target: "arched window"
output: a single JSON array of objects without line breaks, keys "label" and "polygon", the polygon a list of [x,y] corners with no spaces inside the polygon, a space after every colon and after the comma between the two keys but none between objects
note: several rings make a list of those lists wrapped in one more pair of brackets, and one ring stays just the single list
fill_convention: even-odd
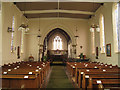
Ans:
[{"label": "arched window", "polygon": [[[120,51],[120,34],[119,36],[120,32],[120,29],[119,31],[120,27],[119,22],[120,19],[118,15],[119,13],[119,3],[114,3],[113,6],[113,16],[112,14],[113,18],[113,31],[114,45],[114,51],[116,52]],[[118,48],[119,48],[119,49],[118,50]]]},{"label": "arched window", "polygon": [[56,50],[62,50],[62,39],[58,36],[57,35],[54,39],[53,44],[53,49]]},{"label": "arched window", "polygon": [[105,40],[104,27],[104,17],[101,13],[99,22],[100,26],[100,41],[101,53],[105,53]]},{"label": "arched window", "polygon": [[21,33],[21,53],[24,53],[23,49],[24,41],[24,32],[26,31],[22,30]]},{"label": "arched window", "polygon": [[95,32],[94,30],[91,34],[92,38],[92,53],[95,54]]},{"label": "arched window", "polygon": [[12,22],[12,28],[11,41],[11,52],[15,51],[14,50],[14,31],[15,23],[15,19],[13,15]]}]

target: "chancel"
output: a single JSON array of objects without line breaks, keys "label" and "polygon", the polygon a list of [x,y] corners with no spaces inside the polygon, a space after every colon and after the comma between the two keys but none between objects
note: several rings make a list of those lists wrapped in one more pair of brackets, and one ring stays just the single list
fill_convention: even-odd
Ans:
[{"label": "chancel", "polygon": [[87,0],[63,0],[52,1],[42,0],[37,0],[36,2],[32,1],[23,1],[14,0],[14,2],[6,2],[2,0],[0,4],[0,50],[0,70],[1,68],[0,77],[0,89],[29,89],[54,88],[59,89],[63,88],[67,89],[76,89],[74,88],[90,90],[91,89],[96,89],[109,90],[113,89],[117,90],[120,89],[120,2],[116,0],[109,2],[104,2],[104,0],[102,2],[95,0],[91,1]]}]

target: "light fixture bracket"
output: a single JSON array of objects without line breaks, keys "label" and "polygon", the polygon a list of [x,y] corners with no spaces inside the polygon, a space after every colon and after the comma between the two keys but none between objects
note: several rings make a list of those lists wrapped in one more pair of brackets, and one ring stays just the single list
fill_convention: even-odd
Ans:
[{"label": "light fixture bracket", "polygon": [[8,27],[7,32],[15,32],[11,29],[13,28]]}]

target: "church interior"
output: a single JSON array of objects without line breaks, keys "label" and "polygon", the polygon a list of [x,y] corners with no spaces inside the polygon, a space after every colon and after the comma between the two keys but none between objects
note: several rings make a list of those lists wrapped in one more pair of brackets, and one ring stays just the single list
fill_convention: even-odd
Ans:
[{"label": "church interior", "polygon": [[120,1],[112,2],[107,2],[87,1],[83,2],[78,0],[73,1],[71,0],[68,2],[57,0],[59,1],[47,2],[43,1],[35,2],[26,2],[28,1],[20,2],[1,2],[0,5],[0,66],[0,89],[30,89],[53,88],[70,88],[75,89],[73,88],[87,89],[106,90],[104,89],[111,90],[120,90]]}]

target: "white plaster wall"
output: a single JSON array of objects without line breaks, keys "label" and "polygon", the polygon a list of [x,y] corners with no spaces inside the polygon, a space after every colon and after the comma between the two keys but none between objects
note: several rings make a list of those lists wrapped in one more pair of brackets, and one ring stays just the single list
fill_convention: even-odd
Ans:
[{"label": "white plaster wall", "polygon": [[[64,30],[64,31],[68,33],[68,34],[71,38],[72,40],[72,44],[76,43],[74,42],[74,38],[76,31],[76,27],[77,25],[78,32],[79,34],[78,33],[79,37],[78,42],[77,53],[77,57],[80,53],[81,52],[82,52],[88,56],[89,56],[88,53],[89,55],[88,50],[89,50],[88,43],[89,39],[88,41],[88,34],[89,36],[88,32],[89,28],[88,30],[88,20],[76,19],[64,18],[60,18],[59,20],[56,18],[41,18],[40,20],[41,40],[40,40],[41,42],[39,43],[43,44],[44,39],[48,33],[52,30],[56,28],[60,28]],[[39,20],[38,18],[36,19],[29,19],[29,25],[30,29],[29,33],[31,34],[27,35],[27,49],[26,60],[30,54],[31,52],[35,58],[35,60],[37,60],[38,50],[38,42],[37,35],[34,34],[38,34],[39,24]],[[81,49],[80,51],[80,45],[84,46],[83,47],[82,51]],[[35,35],[30,35],[33,34]]]},{"label": "white plaster wall", "polygon": [[[21,23],[25,22],[24,23],[28,20],[26,18],[22,16],[22,14],[16,6],[12,3],[8,3],[4,2],[6,3],[2,3],[2,64],[9,63],[10,63],[23,60],[25,58],[25,52],[26,54],[25,49],[25,43],[24,46],[24,52],[22,55],[21,53],[21,58],[19,59],[17,59],[17,51],[16,49],[14,53],[11,53],[11,33],[8,33],[7,30],[8,27],[12,27],[12,18],[14,15],[15,19],[15,27],[14,31],[15,29],[14,36],[14,45],[16,48],[21,45],[21,31],[18,31],[18,27],[22,24]],[[24,40],[26,38],[25,36]]]},{"label": "white plaster wall", "polygon": [[[105,37],[105,44],[107,44],[111,43],[111,50],[112,48],[111,53],[111,57],[107,57],[105,52],[104,54],[100,53],[100,33],[96,32],[95,35],[95,46],[98,47],[99,47],[99,59],[95,59],[95,55],[93,54],[92,53],[92,44],[90,44],[90,53],[91,59],[92,61],[96,61],[110,64],[117,65],[118,65],[118,53],[115,53],[114,51],[113,36],[113,31],[112,16],[112,7],[113,3],[105,3],[103,7],[102,5],[97,11],[95,15],[95,17],[91,18],[89,21],[89,26],[94,23],[97,24],[99,24],[99,20],[100,14],[103,14],[104,18],[104,23]],[[90,35],[89,33],[89,38],[91,38],[91,34],[89,31]],[[88,40],[91,41],[91,40],[92,39]]]}]

